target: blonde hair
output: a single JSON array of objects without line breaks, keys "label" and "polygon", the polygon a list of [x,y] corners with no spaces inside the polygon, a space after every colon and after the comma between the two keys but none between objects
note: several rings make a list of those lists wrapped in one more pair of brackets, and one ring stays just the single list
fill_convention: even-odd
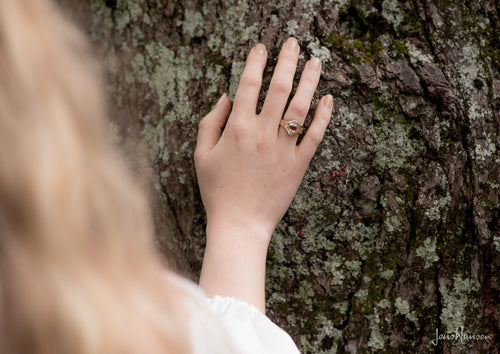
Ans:
[{"label": "blonde hair", "polygon": [[82,35],[64,19],[51,2],[43,0],[0,0],[0,353],[164,353],[188,351],[184,312],[178,302],[183,300],[182,292],[166,279],[160,260],[153,247],[151,219],[147,200],[109,143],[106,133],[105,104],[99,69]]}]

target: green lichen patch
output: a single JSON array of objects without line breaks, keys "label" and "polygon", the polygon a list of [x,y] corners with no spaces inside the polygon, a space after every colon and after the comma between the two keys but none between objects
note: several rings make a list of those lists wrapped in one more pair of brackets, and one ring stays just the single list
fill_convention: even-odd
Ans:
[{"label": "green lichen patch", "polygon": [[386,340],[384,335],[382,333],[380,327],[380,317],[377,309],[374,309],[374,312],[366,317],[369,323],[370,329],[370,336],[367,343],[367,346],[372,348],[376,350],[380,350],[384,348]]},{"label": "green lichen patch", "polygon": [[394,0],[384,0],[382,3],[382,11],[381,13],[382,17],[396,29],[402,23],[404,19],[404,15],[399,6],[398,1]]},{"label": "green lichen patch", "polygon": [[404,300],[399,297],[397,297],[394,304],[396,311],[396,313],[403,315],[409,320],[415,323],[417,319],[415,311],[411,311],[410,308],[408,301]]},{"label": "green lichen patch", "polygon": [[444,214],[449,208],[449,206],[451,201],[451,197],[448,192],[444,197],[440,197],[435,199],[431,205],[425,211],[425,216],[429,219],[433,221],[440,221],[444,219]]},{"label": "green lichen patch", "polygon": [[[171,121],[190,118],[192,114],[192,105],[187,92],[188,86],[192,80],[196,80],[201,79],[203,75],[201,70],[196,68],[193,55],[189,54],[188,48],[184,47],[179,47],[176,52],[157,42],[151,42],[145,46],[146,50],[145,63],[146,67],[150,69],[149,79],[139,79],[148,82],[152,90],[157,94],[160,113],[163,114],[166,120]],[[166,110],[167,105],[174,108],[170,110]],[[190,119],[193,120],[198,118],[196,117]]]},{"label": "green lichen patch", "polygon": [[443,306],[440,318],[447,332],[452,332],[459,328],[463,327],[467,328],[466,321],[467,315],[466,311],[468,306],[472,305],[469,301],[470,296],[472,295],[480,289],[479,283],[474,279],[465,278],[461,275],[456,275],[453,280],[453,284],[452,288],[442,283],[439,287],[439,291],[442,297]]},{"label": "green lichen patch", "polygon": [[424,147],[421,141],[415,140],[411,137],[411,125],[406,124],[398,119],[389,119],[385,118],[381,118],[381,122],[380,126],[370,128],[372,135],[376,137],[377,142],[372,148],[374,155],[373,165],[382,169],[397,169],[414,170],[414,165],[410,159],[424,149]]},{"label": "green lichen patch", "polygon": [[181,27],[183,32],[192,38],[201,37],[204,33],[204,19],[202,13],[188,9],[185,9],[184,14],[184,20],[178,21],[177,26]]},{"label": "green lichen patch", "polygon": [[229,90],[228,94],[231,99],[233,99],[235,95],[239,82],[241,75],[243,72],[245,66],[245,62],[241,61],[236,61],[232,63],[231,68],[231,75],[229,83]]},{"label": "green lichen patch", "polygon": [[[234,0],[225,2],[226,9],[220,13],[218,18],[215,19],[215,31],[209,35],[208,45],[212,50],[228,60],[235,58],[243,59],[246,55],[247,49],[242,46],[243,42],[252,45],[257,44],[258,34],[261,28],[259,23],[247,24],[247,18],[251,12],[250,6],[247,0]],[[204,13],[208,13],[208,4],[204,4]]]},{"label": "green lichen patch", "polygon": [[130,23],[138,18],[142,15],[142,4],[143,0],[124,0],[117,2],[116,8],[113,12],[114,19],[115,23],[115,28],[120,31],[126,28]]},{"label": "green lichen patch", "polygon": [[417,256],[418,256],[424,259],[425,263],[424,268],[426,269],[432,266],[435,262],[439,261],[439,257],[436,252],[436,238],[426,238],[424,241],[423,245],[417,248],[416,251]]}]

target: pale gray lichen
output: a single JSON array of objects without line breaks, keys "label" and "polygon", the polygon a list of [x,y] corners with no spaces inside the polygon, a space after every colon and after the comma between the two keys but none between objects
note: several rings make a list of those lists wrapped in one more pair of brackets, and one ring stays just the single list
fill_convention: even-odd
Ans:
[{"label": "pale gray lichen", "polygon": [[[415,166],[409,162],[409,157],[414,156],[425,147],[410,139],[410,135],[411,125],[401,123],[396,120],[392,121],[386,117],[380,117],[381,123],[379,127],[368,127],[368,129],[377,140],[376,144],[372,148],[375,153],[374,164],[388,169],[401,168],[407,168],[414,171]],[[376,110],[374,113],[379,114]]]},{"label": "pale gray lichen", "polygon": [[144,41],[145,37],[144,33],[139,26],[135,26],[132,31],[132,44],[134,47],[138,47]]},{"label": "pale gray lichen", "polygon": [[125,0],[117,3],[117,6],[114,12],[114,16],[116,25],[116,29],[120,31],[124,29],[130,22],[136,19],[141,16],[142,12],[142,0]]},{"label": "pale gray lichen", "polygon": [[143,12],[142,8],[143,0],[127,0],[128,8],[130,13],[130,17],[131,19],[135,19],[141,16]]},{"label": "pale gray lichen", "polygon": [[301,5],[302,3],[303,10],[301,13],[301,17],[306,20],[311,21],[315,20],[313,15],[316,11],[316,9],[320,3],[320,0],[301,0]]},{"label": "pale gray lichen", "polygon": [[299,26],[296,20],[289,20],[287,23],[287,32],[290,36],[294,36],[295,35],[296,31],[299,27]]},{"label": "pale gray lichen", "polygon": [[424,259],[425,263],[424,268],[426,269],[433,265],[433,263],[437,262],[439,259],[439,257],[436,252],[436,238],[426,238],[424,241],[423,245],[417,248],[416,251],[417,256],[418,256]]},{"label": "pale gray lichen", "polygon": [[[358,260],[345,260],[345,258],[337,254],[333,254],[325,263],[325,267],[332,274],[331,285],[342,285],[344,280],[349,277],[350,278],[354,278],[358,276],[361,272],[362,262]],[[365,279],[365,283],[369,283],[371,279],[367,278],[369,279]],[[311,251],[316,248],[311,247]]]},{"label": "pale gray lichen", "polygon": [[478,60],[480,53],[478,48],[474,44],[468,43],[462,49],[461,58],[457,61],[456,66],[458,70],[458,74],[462,83],[464,84],[463,86],[473,90],[474,85],[474,81],[478,76],[482,76],[482,68]]},{"label": "pale gray lichen", "polygon": [[319,59],[323,62],[327,62],[331,61],[331,50],[326,47],[322,45],[318,38],[313,36],[309,33],[307,33],[306,38],[307,43],[308,41],[307,47],[313,56]]},{"label": "pale gray lichen", "polygon": [[387,279],[385,280],[391,279],[394,274],[394,271],[390,269],[388,269],[383,271],[380,273],[380,277],[383,279]]},{"label": "pale gray lichen", "polygon": [[362,123],[363,121],[360,116],[356,113],[352,112],[348,106],[346,105],[342,105],[338,107],[336,116],[335,120],[336,124],[340,125],[341,126],[347,130],[351,130],[351,129],[356,127],[356,125]]},{"label": "pale gray lichen", "polygon": [[137,53],[134,57],[134,58],[131,62],[131,64],[133,71],[132,73],[128,73],[129,75],[134,76],[134,80],[138,80],[136,81],[143,84],[147,84],[149,81],[148,73],[146,68],[146,64],[144,55],[141,53]]},{"label": "pale gray lichen", "polygon": [[218,52],[220,47],[221,47],[222,43],[220,36],[220,34],[223,30],[223,27],[221,21],[216,20],[215,25],[214,33],[210,34],[207,43],[208,48],[214,52]]},{"label": "pale gray lichen", "polygon": [[207,96],[216,93],[218,89],[218,83],[222,74],[222,69],[224,68],[220,65],[209,65],[206,70],[205,72],[206,92]]},{"label": "pale gray lichen", "polygon": [[105,5],[104,1],[96,0],[91,0],[90,5],[91,6],[92,18],[93,23],[100,25],[92,27],[92,39],[97,42],[106,42],[108,34],[113,30],[114,24],[112,20],[111,9],[106,6]]},{"label": "pale gray lichen", "polygon": [[367,299],[368,293],[368,291],[364,289],[359,289],[354,295],[355,297],[359,299],[361,303],[365,303]]},{"label": "pale gray lichen", "polygon": [[[224,14],[222,18],[218,19],[216,23],[220,23],[219,27],[223,34],[224,39],[220,49],[220,54],[227,59],[232,59],[235,55],[235,48],[239,48],[242,43],[249,41],[253,44],[256,42],[260,27],[257,22],[249,26],[245,20],[245,19],[249,12],[250,8],[247,0],[234,0],[228,2],[230,5]],[[215,32],[214,35],[221,38],[221,32]],[[241,52],[237,54],[243,55],[243,53]],[[213,42],[215,39],[211,38]]]},{"label": "pale gray lichen", "polygon": [[439,286],[439,291],[442,297],[443,307],[440,317],[440,319],[448,332],[454,331],[456,328],[465,327],[466,315],[466,310],[468,303],[468,295],[480,289],[480,285],[477,280],[473,279],[464,278],[460,275],[455,275],[453,283],[453,288],[450,288],[443,284]]},{"label": "pale gray lichen", "polygon": [[391,24],[392,24],[395,29],[400,25],[404,18],[403,14],[400,9],[396,0],[384,0],[382,3],[382,10],[381,14],[384,19]]},{"label": "pale gray lichen", "polygon": [[297,292],[297,296],[302,300],[306,310],[311,311],[312,311],[313,307],[313,301],[315,293],[311,283],[307,281],[304,281],[300,282],[299,287]]},{"label": "pale gray lichen", "polygon": [[342,256],[335,254],[333,254],[325,263],[326,269],[328,269],[332,275],[331,284],[334,285],[342,285],[345,278],[345,276],[344,272],[340,271],[340,269],[344,262],[344,258]]},{"label": "pale gray lichen", "polygon": [[472,43],[468,43],[462,48],[462,52],[460,58],[455,64],[456,72],[458,76],[459,88],[464,98],[466,104],[468,117],[471,122],[478,120],[485,120],[483,119],[491,113],[482,108],[478,102],[477,89],[475,86],[474,81],[479,78],[484,80],[485,74],[480,58],[480,51],[478,47]]},{"label": "pale gray lichen", "polygon": [[232,63],[231,70],[231,75],[229,83],[229,89],[228,96],[232,99],[234,98],[239,82],[242,73],[245,66],[245,62],[241,61],[241,62],[237,61]]},{"label": "pale gray lichen", "polygon": [[492,134],[488,134],[483,140],[478,140],[475,145],[474,150],[474,158],[477,160],[481,161],[485,161],[487,157],[493,156],[496,152],[497,150],[495,140],[497,139]]},{"label": "pale gray lichen", "polygon": [[494,236],[493,239],[493,244],[494,242],[496,252],[500,253],[500,236]]},{"label": "pale gray lichen", "polygon": [[349,302],[347,301],[341,301],[343,302],[334,303],[333,306],[334,309],[338,310],[341,315],[342,313],[342,315],[347,313],[349,306]]},{"label": "pale gray lichen", "polygon": [[153,22],[152,22],[151,18],[148,13],[144,13],[142,17],[142,22],[147,25],[149,26],[153,26]]},{"label": "pale gray lichen", "polygon": [[342,221],[338,223],[334,229],[332,229],[333,235],[333,239],[337,241],[344,241],[349,243],[354,251],[356,251],[362,260],[366,259],[376,248],[376,242],[380,227],[378,224],[367,226],[362,223],[356,223],[352,221],[346,223]]},{"label": "pale gray lichen", "polygon": [[203,16],[200,12],[189,10],[191,9],[185,9],[184,14],[184,18],[182,21],[178,21],[177,26],[182,27],[183,32],[187,34],[193,38],[202,36],[204,32],[204,21]]},{"label": "pale gray lichen", "polygon": [[378,12],[378,11],[374,6],[368,5],[370,6],[364,6],[360,8],[359,9],[359,10],[363,15],[366,18],[373,14],[377,14]]},{"label": "pale gray lichen", "polygon": [[389,308],[391,307],[391,303],[388,299],[384,299],[379,302],[378,302],[377,306],[383,309]]},{"label": "pale gray lichen", "polygon": [[337,5],[339,9],[346,8],[351,2],[351,0],[329,0],[325,1],[325,6],[328,5],[333,6]]},{"label": "pale gray lichen", "polygon": [[436,198],[433,202],[427,209],[425,212],[425,216],[429,219],[433,221],[438,221],[442,220],[444,211],[448,210],[451,200],[451,196],[448,191],[447,193],[444,197]]},{"label": "pale gray lichen", "polygon": [[362,265],[362,262],[358,260],[349,260],[345,262],[345,266],[348,272],[351,277],[356,277],[360,274]]},{"label": "pale gray lichen", "polygon": [[142,135],[145,141],[148,145],[148,150],[149,160],[153,161],[162,154],[162,149],[165,145],[165,132],[163,124],[152,125],[148,122],[146,117],[144,126],[142,131]]},{"label": "pale gray lichen", "polygon": [[403,225],[404,226],[402,221],[401,216],[398,212],[397,214],[391,212],[387,212],[385,217],[384,220],[384,226],[388,233],[398,233],[402,230]]},{"label": "pale gray lichen", "polygon": [[377,309],[375,307],[373,314],[366,316],[368,320],[370,327],[370,336],[366,346],[379,350],[385,348],[385,340],[384,336],[381,332],[380,327],[380,317]]},{"label": "pale gray lichen", "polygon": [[313,347],[317,348],[321,347],[321,344],[324,339],[329,337],[335,339],[334,345],[328,351],[317,351],[318,354],[325,353],[325,354],[337,350],[337,346],[335,342],[341,339],[342,335],[342,331],[334,327],[332,321],[326,317],[322,312],[316,316],[316,323],[320,324],[317,336],[313,343]]},{"label": "pale gray lichen", "polygon": [[404,43],[405,47],[407,50],[410,62],[413,64],[429,63],[433,61],[431,55],[422,53],[410,40],[405,40]]},{"label": "pale gray lichen", "polygon": [[246,42],[255,42],[257,37],[260,30],[260,26],[258,22],[253,24],[245,27],[242,32],[240,38],[241,41]]},{"label": "pale gray lichen", "polygon": [[271,25],[275,27],[277,27],[279,25],[280,21],[279,17],[277,15],[273,14],[272,14],[270,18],[271,22]]},{"label": "pale gray lichen", "polygon": [[409,301],[404,300],[399,297],[397,297],[394,304],[396,309],[396,313],[403,315],[409,320],[415,323],[417,319],[414,311],[410,311],[410,306],[408,302]]},{"label": "pale gray lichen", "polygon": [[[152,73],[149,77],[148,83],[152,90],[157,93],[160,111],[168,121],[190,117],[193,122],[196,119],[192,116],[191,103],[187,93],[187,86],[190,81],[200,79],[203,74],[201,70],[195,68],[193,55],[188,55],[188,48],[184,47],[179,47],[176,52],[157,42],[152,42],[146,45],[146,54],[145,58],[146,66],[152,69]],[[167,104],[172,104],[173,110],[165,111]]]}]

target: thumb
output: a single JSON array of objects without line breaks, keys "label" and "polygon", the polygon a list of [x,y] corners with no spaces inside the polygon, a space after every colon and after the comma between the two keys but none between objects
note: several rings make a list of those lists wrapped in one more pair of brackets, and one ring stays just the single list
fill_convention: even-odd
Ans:
[{"label": "thumb", "polygon": [[218,101],[212,110],[200,121],[197,140],[197,144],[195,152],[195,157],[198,156],[203,155],[214,147],[218,141],[231,111],[231,102],[227,95],[223,94]]}]

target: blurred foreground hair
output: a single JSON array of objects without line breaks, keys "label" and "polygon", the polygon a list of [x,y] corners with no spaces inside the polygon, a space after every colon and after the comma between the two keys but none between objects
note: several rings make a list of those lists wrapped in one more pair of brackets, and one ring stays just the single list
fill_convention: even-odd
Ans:
[{"label": "blurred foreground hair", "polygon": [[49,0],[0,0],[0,353],[70,353],[74,354],[119,353],[170,353],[187,352],[187,326],[182,308],[179,304],[183,300],[181,292],[165,278],[165,272],[153,247],[151,215],[146,198],[110,145],[106,133],[104,94],[99,66],[92,57],[87,43],[80,33],[64,19]]}]

